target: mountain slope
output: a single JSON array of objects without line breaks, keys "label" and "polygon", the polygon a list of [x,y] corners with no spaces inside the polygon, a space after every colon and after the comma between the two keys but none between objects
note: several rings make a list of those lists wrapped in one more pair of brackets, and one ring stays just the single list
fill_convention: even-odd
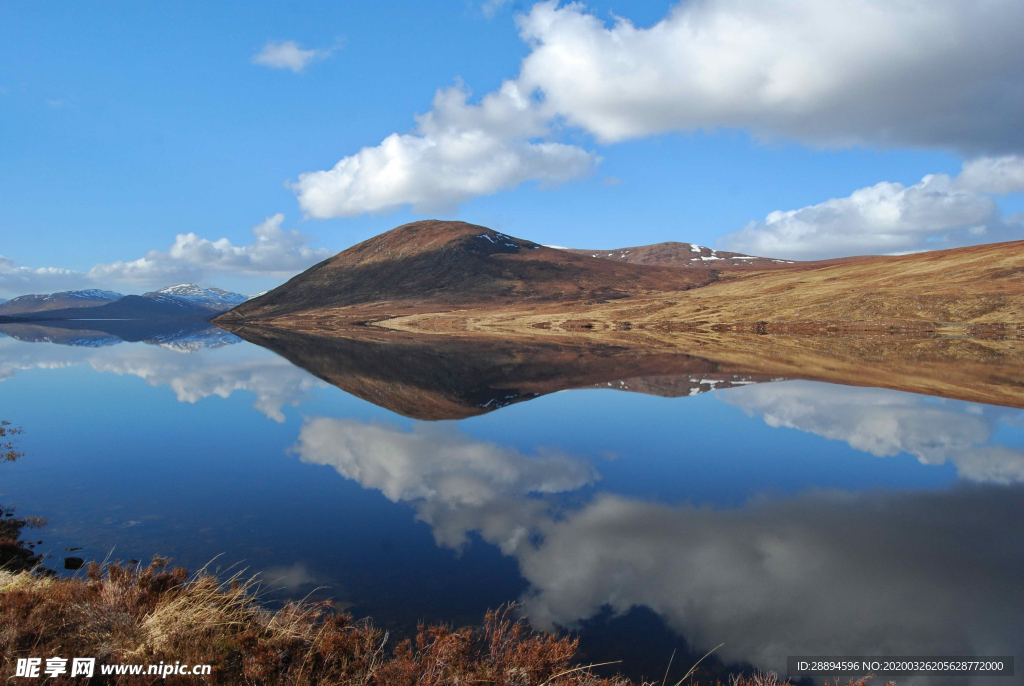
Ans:
[{"label": "mountain slope", "polygon": [[426,220],[402,226],[358,244],[313,267],[278,288],[238,306],[222,319],[266,319],[312,311],[379,303],[397,303],[410,308],[420,303],[453,307],[485,303],[536,302],[563,302],[616,299],[653,291],[679,291],[709,283],[716,278],[712,270],[680,270],[667,267],[622,264],[546,247],[465,222]]},{"label": "mountain slope", "polygon": [[110,291],[95,289],[68,291],[49,294],[32,294],[20,296],[0,304],[0,315],[14,315],[26,313],[76,308],[94,307],[103,305],[117,300],[124,297],[122,294]]},{"label": "mountain slope", "polygon": [[703,268],[766,267],[780,265],[795,264],[791,261],[752,256],[726,251],[720,251],[690,243],[674,242],[665,242],[656,244],[610,250],[593,250],[560,248],[572,253],[624,263]]},{"label": "mountain slope", "polygon": [[192,283],[185,283],[158,289],[160,290],[144,295],[151,296],[163,295],[186,300],[215,310],[226,311],[248,300],[248,296],[230,292],[219,288],[202,288]]}]

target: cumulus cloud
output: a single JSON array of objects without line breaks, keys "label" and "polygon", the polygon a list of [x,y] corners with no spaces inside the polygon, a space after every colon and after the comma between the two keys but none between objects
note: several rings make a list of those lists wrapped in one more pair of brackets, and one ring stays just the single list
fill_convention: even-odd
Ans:
[{"label": "cumulus cloud", "polygon": [[86,272],[55,268],[31,268],[15,264],[10,258],[0,256],[0,291],[18,295],[122,284],[144,287],[162,287],[172,283],[205,280],[212,276],[228,274],[258,277],[288,278],[331,256],[333,252],[325,248],[311,248],[312,237],[295,230],[281,229],[285,216],[279,213],[267,218],[252,229],[254,241],[246,245],[236,246],[226,238],[211,241],[192,232],[177,235],[168,251],[150,250],[140,259],[98,264]]},{"label": "cumulus cloud", "polygon": [[[332,169],[303,173],[292,186],[306,215],[319,218],[386,212],[410,204],[417,213],[449,210],[468,199],[517,186],[525,181],[560,182],[586,174],[598,160],[592,152],[550,140],[554,123],[573,125],[608,143],[665,132],[735,128],[765,139],[791,139],[818,146],[932,147],[970,154],[1019,154],[1024,148],[1024,69],[1024,6],[1014,0],[994,0],[980,4],[963,0],[912,0],[896,3],[879,0],[706,0],[676,4],[658,23],[644,29],[619,16],[610,25],[579,4],[549,0],[516,17],[521,37],[531,46],[517,76],[472,106],[462,85],[438,91],[431,112],[419,118],[416,132],[390,135],[382,143],[341,159]],[[481,5],[487,15],[499,11],[505,0],[488,0]]]},{"label": "cumulus cloud", "polygon": [[544,116],[514,82],[506,81],[499,90],[484,97],[479,104],[468,104],[469,91],[461,84],[436,92],[431,112],[417,117],[417,130],[411,134],[391,134],[377,147],[367,147],[339,161],[332,169],[301,174],[292,187],[306,216],[318,218],[353,216],[364,213],[387,212],[409,204],[417,212],[447,212],[470,198],[490,194],[530,181],[552,184],[567,181],[588,174],[599,160],[595,155],[576,146],[542,140],[549,132]]},{"label": "cumulus cloud", "polygon": [[966,161],[963,165],[962,172],[956,177],[956,184],[959,188],[979,193],[1003,194],[1018,193],[1024,193],[1024,156],[1018,155],[1009,155],[998,157],[982,157]]},{"label": "cumulus cloud", "polygon": [[904,452],[915,456],[923,464],[954,464],[960,477],[968,480],[1006,484],[1024,482],[1024,451],[991,444],[993,436],[1002,424],[1024,418],[1022,411],[949,400],[940,401],[913,394],[883,389],[848,387],[809,381],[788,381],[733,389],[719,396],[723,401],[741,408],[750,416],[761,416],[769,426],[792,428],[848,443],[852,447],[879,457],[894,456]]},{"label": "cumulus cloud", "polygon": [[46,267],[42,268],[33,268],[16,264],[13,259],[0,255],[0,292],[8,292],[17,295],[36,292],[89,287],[93,285],[85,273],[66,269]]},{"label": "cumulus cloud", "polygon": [[330,49],[303,49],[294,41],[268,41],[261,50],[250,58],[252,64],[278,69],[289,69],[296,73],[303,71],[311,62],[327,59],[334,51]]},{"label": "cumulus cloud", "polygon": [[1024,6],[1014,0],[997,0],[980,4],[963,0],[888,2],[884,0],[707,0],[677,4],[655,25],[642,29],[621,16],[610,26],[577,3],[561,6],[553,0],[539,3],[518,19],[521,35],[533,48],[522,64],[518,83],[526,92],[541,91],[549,108],[608,142],[675,130],[741,128],[768,139],[782,137],[820,145],[933,146],[971,152],[1018,152],[1024,145],[1024,125],[1018,115],[1024,105]]},{"label": "cumulus cloud", "polygon": [[744,253],[792,259],[820,259],[871,253],[902,253],[1024,238],[1024,226],[1013,218],[1004,218],[990,194],[1024,192],[1024,158],[1016,156],[978,158],[965,162],[960,175],[932,174],[911,186],[890,182],[884,182],[854,191],[851,195],[795,210],[771,212],[764,220],[752,222],[741,230],[719,239],[719,247]]},{"label": "cumulus cloud", "polygon": [[89,278],[102,284],[109,281],[155,285],[173,281],[194,280],[208,273],[231,273],[254,276],[289,277],[330,256],[331,250],[310,247],[311,238],[295,230],[284,231],[281,227],[285,215],[279,213],[270,217],[252,229],[255,239],[251,244],[236,247],[226,237],[212,242],[193,233],[179,234],[168,251],[151,250],[144,257],[128,262],[119,261],[95,266],[89,271]]}]

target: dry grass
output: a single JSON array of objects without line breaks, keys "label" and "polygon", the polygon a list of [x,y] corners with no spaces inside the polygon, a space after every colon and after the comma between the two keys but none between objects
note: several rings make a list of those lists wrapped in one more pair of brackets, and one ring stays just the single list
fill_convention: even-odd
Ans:
[{"label": "dry grass", "polygon": [[[0,680],[10,680],[18,657],[95,656],[98,664],[210,664],[213,668],[210,677],[171,676],[163,683],[272,684],[315,684],[379,686],[448,686],[476,684],[499,686],[631,686],[626,678],[598,676],[592,666],[574,664],[577,640],[532,632],[510,605],[487,614],[481,629],[454,629],[443,626],[421,626],[415,639],[391,645],[386,632],[323,603],[295,602],[273,612],[259,604],[255,583],[235,577],[223,583],[204,571],[190,576],[183,570],[169,568],[165,560],[157,559],[145,567],[114,564],[103,569],[93,562],[84,578],[62,579],[29,573],[0,571]],[[785,686],[774,674],[731,677],[728,686]],[[153,676],[103,677],[117,684],[153,683]]]},{"label": "dry grass", "polygon": [[[595,676],[590,668],[579,669],[571,662],[577,647],[575,640],[533,633],[524,622],[513,619],[511,607],[488,613],[482,629],[453,629],[441,626],[421,627],[415,640],[390,645],[387,634],[366,621],[357,622],[324,603],[293,603],[273,612],[259,604],[254,583],[235,578],[225,583],[204,572],[190,576],[158,559],[145,567],[91,565],[85,578],[59,579],[26,573],[0,572],[0,679],[10,678],[17,657],[94,656],[105,664],[155,664],[161,661],[213,665],[212,683],[247,684],[303,684],[428,685],[457,684],[611,686],[629,682]],[[171,677],[167,683],[195,683],[196,677]],[[134,683],[130,677],[121,677],[117,683]]]}]

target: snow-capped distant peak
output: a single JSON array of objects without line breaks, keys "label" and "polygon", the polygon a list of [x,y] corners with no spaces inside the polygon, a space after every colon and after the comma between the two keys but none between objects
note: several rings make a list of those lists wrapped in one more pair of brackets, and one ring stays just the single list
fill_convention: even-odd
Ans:
[{"label": "snow-capped distant peak", "polygon": [[219,311],[225,311],[247,300],[247,296],[231,292],[218,288],[204,288],[192,283],[184,283],[166,287],[147,295],[152,298],[168,298],[181,302],[187,302],[196,304]]},{"label": "snow-capped distant peak", "polygon": [[125,297],[120,293],[98,289],[84,289],[86,290],[69,291],[64,293],[67,297],[78,298],[93,300],[106,300],[113,301]]},{"label": "snow-capped distant peak", "polygon": [[192,283],[183,283],[159,289],[157,292],[163,294],[181,296],[201,296],[206,295],[207,291]]}]

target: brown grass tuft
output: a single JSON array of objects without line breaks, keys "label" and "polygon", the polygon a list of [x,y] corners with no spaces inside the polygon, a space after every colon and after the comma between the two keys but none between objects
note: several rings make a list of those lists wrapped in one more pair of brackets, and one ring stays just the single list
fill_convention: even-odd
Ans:
[{"label": "brown grass tuft", "polygon": [[[12,678],[18,657],[97,657],[97,678],[91,683],[154,684],[154,676],[99,676],[102,664],[211,664],[213,673],[208,677],[168,676],[166,684],[326,685],[397,686],[450,686],[476,684],[499,686],[632,686],[626,678],[597,676],[591,666],[574,664],[577,640],[533,632],[511,605],[488,612],[480,629],[455,629],[445,626],[420,626],[415,638],[390,645],[386,632],[322,602],[291,603],[274,612],[259,605],[256,581],[235,576],[223,582],[204,570],[190,576],[182,569],[169,567],[167,560],[158,558],[146,566],[91,564],[83,578],[63,579],[26,572],[0,571],[0,681]],[[731,677],[728,686],[788,686],[773,674]],[[72,683],[63,676],[49,683]]]}]

